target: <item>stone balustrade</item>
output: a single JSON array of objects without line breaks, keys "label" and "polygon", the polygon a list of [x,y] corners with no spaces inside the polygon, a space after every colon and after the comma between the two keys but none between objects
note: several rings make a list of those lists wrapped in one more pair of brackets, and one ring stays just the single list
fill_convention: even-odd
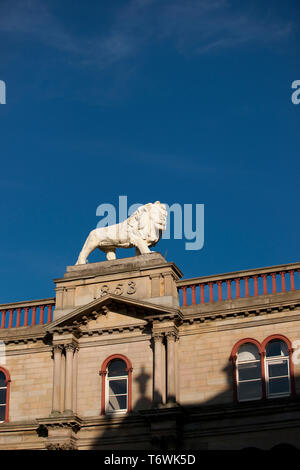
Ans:
[{"label": "stone balustrade", "polygon": [[[264,268],[258,268],[251,270],[246,270],[223,274],[180,280],[176,281],[181,306],[186,307],[190,305],[206,304],[242,298],[252,297],[289,292],[300,290],[300,263],[294,263],[290,264],[280,265]],[[55,298],[44,299],[3,304],[0,304],[0,328],[12,328],[37,325],[42,325],[53,321],[53,313],[55,305]]]},{"label": "stone balustrade", "polygon": [[0,304],[0,328],[13,328],[40,325],[50,323],[53,319],[53,312],[55,305],[55,298],[50,298],[46,299],[36,300],[30,301],[18,302],[6,304]]},{"label": "stone balustrade", "polygon": [[224,274],[201,277],[177,281],[177,285],[181,307],[192,305],[219,302],[235,299],[259,296],[299,290],[300,288],[300,263],[288,264],[250,270],[238,271],[230,273]]}]

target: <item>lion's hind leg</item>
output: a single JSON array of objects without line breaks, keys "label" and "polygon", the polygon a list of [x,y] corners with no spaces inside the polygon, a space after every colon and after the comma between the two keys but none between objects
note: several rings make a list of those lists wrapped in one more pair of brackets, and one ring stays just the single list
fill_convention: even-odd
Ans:
[{"label": "lion's hind leg", "polygon": [[110,248],[105,249],[101,247],[98,248],[106,254],[106,259],[108,260],[112,260],[116,259],[116,249]]}]

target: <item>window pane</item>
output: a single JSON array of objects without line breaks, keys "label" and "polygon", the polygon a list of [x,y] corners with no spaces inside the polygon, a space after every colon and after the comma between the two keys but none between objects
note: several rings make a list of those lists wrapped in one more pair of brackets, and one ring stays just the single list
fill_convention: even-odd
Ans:
[{"label": "window pane", "polygon": [[260,363],[258,362],[250,362],[248,363],[239,364],[238,367],[238,375],[239,381],[254,379],[262,377],[261,376],[261,370]]},{"label": "window pane", "polygon": [[127,371],[126,370],[126,365],[124,361],[119,359],[115,359],[110,362],[108,366],[108,376],[111,377],[119,376],[128,375]]},{"label": "window pane", "polygon": [[5,419],[5,408],[7,407],[3,406],[0,406],[0,421],[4,421]]},{"label": "window pane", "polygon": [[1,405],[6,404],[6,389],[1,389],[0,392],[0,403]]},{"label": "window pane", "polygon": [[0,373],[0,387],[4,387],[6,386],[6,382],[5,375],[1,370]]},{"label": "window pane", "polygon": [[283,377],[281,378],[270,379],[269,382],[269,395],[274,394],[285,393],[289,393],[289,378],[287,377]]},{"label": "window pane", "polygon": [[120,380],[110,380],[109,385],[109,395],[120,394],[126,394],[127,392],[127,381],[126,379],[122,379]]},{"label": "window pane", "polygon": [[262,391],[261,380],[256,381],[248,382],[243,382],[238,384],[238,394],[239,400],[243,400],[260,399],[261,397]]},{"label": "window pane", "polygon": [[248,361],[259,360],[260,358],[259,354],[258,349],[254,344],[250,343],[246,343],[246,344],[241,345],[239,349],[238,350],[237,357],[237,361],[239,362]]},{"label": "window pane", "polygon": [[288,356],[288,353],[287,346],[283,341],[277,340],[273,340],[275,341],[271,341],[267,344],[266,351],[266,355],[267,357],[280,356]]},{"label": "window pane", "polygon": [[121,396],[113,396],[109,397],[108,411],[126,410],[127,408],[127,395],[123,395]]},{"label": "window pane", "polygon": [[287,360],[286,360],[282,359],[284,360],[272,361],[272,362],[268,364],[269,370],[269,377],[274,377],[279,376],[288,375],[288,364]]}]

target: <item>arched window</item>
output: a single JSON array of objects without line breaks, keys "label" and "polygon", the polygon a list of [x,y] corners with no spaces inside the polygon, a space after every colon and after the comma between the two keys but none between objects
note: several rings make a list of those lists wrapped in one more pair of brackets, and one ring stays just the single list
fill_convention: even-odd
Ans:
[{"label": "arched window", "polygon": [[239,346],[236,356],[236,374],[237,396],[238,401],[255,400],[261,399],[262,395],[261,359],[257,345],[249,342],[247,342]]},{"label": "arched window", "polygon": [[100,374],[102,377],[102,389],[101,412],[103,414],[118,414],[131,411],[131,383],[132,367],[130,362],[124,355],[112,355],[103,362]]},{"label": "arched window", "polygon": [[265,339],[262,344],[251,338],[244,339],[238,342],[233,348],[231,356],[233,364],[234,399],[240,401],[254,400],[287,396],[295,394],[294,367],[292,357],[293,349],[290,341],[285,336],[276,334]]},{"label": "arched window", "polygon": [[8,372],[4,368],[0,368],[0,423],[8,421],[8,413],[9,397],[9,393],[10,377]]},{"label": "arched window", "polygon": [[266,343],[265,350],[265,371],[266,391],[267,397],[287,396],[291,394],[291,383],[290,376],[291,378],[290,363],[290,353],[286,342],[281,339],[275,338]]}]

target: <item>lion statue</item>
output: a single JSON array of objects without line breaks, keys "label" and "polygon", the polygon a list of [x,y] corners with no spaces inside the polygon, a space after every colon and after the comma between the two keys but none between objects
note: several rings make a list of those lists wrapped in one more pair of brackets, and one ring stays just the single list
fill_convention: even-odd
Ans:
[{"label": "lion statue", "polygon": [[126,220],[118,224],[108,226],[94,229],[89,234],[79,255],[76,265],[87,263],[87,258],[97,247],[106,254],[107,260],[111,260],[116,259],[116,248],[136,248],[136,254],[143,254],[151,252],[149,247],[155,246],[161,237],[162,231],[166,230],[167,214],[166,206],[158,201],[154,203],[149,203],[140,207]]}]

